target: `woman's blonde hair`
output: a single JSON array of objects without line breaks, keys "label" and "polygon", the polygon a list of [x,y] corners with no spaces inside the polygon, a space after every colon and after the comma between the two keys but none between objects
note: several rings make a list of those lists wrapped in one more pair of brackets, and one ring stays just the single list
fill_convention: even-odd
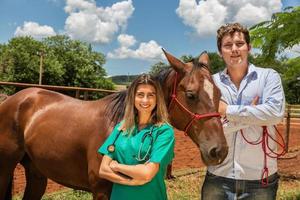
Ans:
[{"label": "woman's blonde hair", "polygon": [[143,74],[139,76],[131,83],[131,84],[128,89],[125,102],[126,102],[125,110],[122,127],[121,129],[127,133],[127,134],[131,134],[133,131],[136,125],[137,121],[137,110],[135,107],[135,96],[137,89],[138,86],[142,84],[150,85],[154,87],[156,91],[156,105],[152,112],[151,118],[151,122],[155,125],[159,126],[164,123],[169,123],[167,110],[163,93],[161,87],[159,83],[152,75],[147,74]]}]

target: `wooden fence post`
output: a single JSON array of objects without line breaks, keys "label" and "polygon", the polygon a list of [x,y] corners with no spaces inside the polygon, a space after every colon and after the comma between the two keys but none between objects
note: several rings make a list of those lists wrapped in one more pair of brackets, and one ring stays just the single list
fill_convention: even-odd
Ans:
[{"label": "wooden fence post", "polygon": [[75,98],[79,99],[80,97],[80,92],[81,91],[77,90],[76,89]]},{"label": "wooden fence post", "polygon": [[290,119],[291,105],[288,104],[287,107],[287,114],[286,123],[286,127],[285,131],[286,129],[285,138],[285,152],[287,153],[289,149],[289,142],[290,126]]},{"label": "wooden fence post", "polygon": [[88,91],[84,91],[84,100],[88,100]]}]

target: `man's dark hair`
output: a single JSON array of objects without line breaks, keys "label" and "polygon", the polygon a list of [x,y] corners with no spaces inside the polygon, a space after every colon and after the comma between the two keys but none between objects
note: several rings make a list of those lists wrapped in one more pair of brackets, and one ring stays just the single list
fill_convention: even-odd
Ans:
[{"label": "man's dark hair", "polygon": [[219,52],[221,52],[221,50],[222,40],[224,36],[230,34],[232,37],[235,32],[239,32],[244,34],[245,40],[248,46],[249,46],[250,42],[250,37],[249,32],[247,28],[238,23],[231,23],[224,25],[220,27],[217,31],[217,44]]}]

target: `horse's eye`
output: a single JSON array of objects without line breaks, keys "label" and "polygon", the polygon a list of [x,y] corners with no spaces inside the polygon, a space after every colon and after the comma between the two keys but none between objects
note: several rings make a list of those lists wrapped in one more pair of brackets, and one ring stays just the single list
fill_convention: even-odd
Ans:
[{"label": "horse's eye", "polygon": [[191,100],[195,100],[196,99],[196,95],[191,91],[187,91],[186,94],[187,98]]}]

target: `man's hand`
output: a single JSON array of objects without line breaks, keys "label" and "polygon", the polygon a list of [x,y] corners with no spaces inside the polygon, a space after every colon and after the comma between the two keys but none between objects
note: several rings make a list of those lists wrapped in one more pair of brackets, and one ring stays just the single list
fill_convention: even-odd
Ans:
[{"label": "man's hand", "polygon": [[219,103],[219,110],[218,110],[221,115],[221,116],[225,116],[226,114],[226,112],[228,104],[222,100],[220,100]]},{"label": "man's hand", "polygon": [[257,105],[259,100],[259,96],[257,96],[252,100],[251,104],[252,106]]},{"label": "man's hand", "polygon": [[[218,110],[221,115],[221,116],[225,116],[226,114],[227,107],[228,105],[225,101],[221,100],[219,102],[219,110]],[[256,96],[252,101],[250,105],[254,106],[258,104],[259,100],[259,96]]]}]

